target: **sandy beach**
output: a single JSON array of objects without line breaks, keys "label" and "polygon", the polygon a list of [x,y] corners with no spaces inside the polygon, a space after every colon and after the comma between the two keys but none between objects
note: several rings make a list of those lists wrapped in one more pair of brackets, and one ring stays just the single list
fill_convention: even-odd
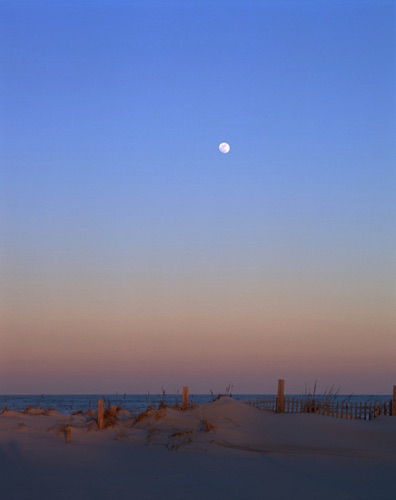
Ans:
[{"label": "sandy beach", "polygon": [[[240,401],[223,397],[211,403],[196,405],[184,411],[174,408],[154,409],[137,418],[126,410],[119,410],[111,425],[102,430],[97,430],[96,414],[64,415],[55,411],[28,410],[24,412],[6,411],[0,415],[0,474],[2,497],[10,499],[28,499],[51,498],[63,499],[118,498],[157,499],[161,498],[198,499],[248,498],[257,499],[356,499],[392,499],[396,486],[396,417],[379,417],[371,421],[345,420],[310,414],[277,414],[256,409]],[[65,427],[70,427],[70,444],[66,443]]]}]

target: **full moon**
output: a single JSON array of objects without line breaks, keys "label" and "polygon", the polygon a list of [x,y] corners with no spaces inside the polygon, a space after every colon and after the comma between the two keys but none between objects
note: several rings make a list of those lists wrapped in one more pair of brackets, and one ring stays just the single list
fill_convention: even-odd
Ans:
[{"label": "full moon", "polygon": [[219,151],[224,154],[228,153],[230,150],[230,145],[228,143],[224,142],[222,142],[219,146]]}]

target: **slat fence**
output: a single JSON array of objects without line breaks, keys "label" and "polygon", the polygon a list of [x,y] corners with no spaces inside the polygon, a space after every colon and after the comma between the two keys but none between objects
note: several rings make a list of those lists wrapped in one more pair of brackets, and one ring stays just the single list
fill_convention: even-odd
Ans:
[{"label": "slat fence", "polygon": [[[378,401],[354,402],[349,401],[323,400],[316,398],[292,397],[286,397],[284,413],[311,413],[334,417],[335,418],[348,419],[371,420],[381,415],[388,416],[392,414],[392,400]],[[273,396],[268,397],[248,399],[247,403],[261,410],[276,412],[277,406],[277,398]]]}]

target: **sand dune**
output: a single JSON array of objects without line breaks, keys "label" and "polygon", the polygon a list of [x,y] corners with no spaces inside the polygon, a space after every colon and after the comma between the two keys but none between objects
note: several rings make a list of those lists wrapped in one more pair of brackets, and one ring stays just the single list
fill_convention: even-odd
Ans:
[{"label": "sand dune", "polygon": [[[380,417],[372,421],[351,421],[310,414],[276,414],[255,409],[242,402],[223,397],[214,402],[195,406],[184,412],[174,408],[153,409],[137,419],[125,410],[119,411],[113,426],[99,431],[93,414],[69,416],[53,411],[43,413],[39,408],[28,412],[4,412],[0,417],[0,485],[2,497],[10,499],[37,499],[45,498],[68,499],[112,498],[151,499],[167,498],[194,499],[286,499],[290,498],[313,499],[394,499],[396,484],[396,417]],[[65,425],[71,428],[71,444],[65,442]]]}]

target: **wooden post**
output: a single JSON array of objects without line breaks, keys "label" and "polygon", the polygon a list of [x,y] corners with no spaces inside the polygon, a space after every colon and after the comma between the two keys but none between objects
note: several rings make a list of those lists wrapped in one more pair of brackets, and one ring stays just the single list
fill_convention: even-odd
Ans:
[{"label": "wooden post", "polygon": [[103,429],[104,421],[104,417],[103,400],[101,399],[99,400],[98,401],[98,429]]},{"label": "wooden post", "polygon": [[66,444],[70,444],[71,440],[71,430],[70,426],[66,426],[64,432],[66,443]]},{"label": "wooden post", "polygon": [[278,390],[276,406],[276,412],[279,413],[284,413],[285,411],[285,406],[284,385],[284,379],[279,379],[278,382]]},{"label": "wooden post", "polygon": [[392,406],[392,410],[391,414],[392,416],[396,416],[396,385],[394,385],[393,388],[393,393]]},{"label": "wooden post", "polygon": [[183,387],[182,396],[182,409],[183,411],[187,409],[188,405],[188,396],[189,390],[187,386],[185,386]]}]

